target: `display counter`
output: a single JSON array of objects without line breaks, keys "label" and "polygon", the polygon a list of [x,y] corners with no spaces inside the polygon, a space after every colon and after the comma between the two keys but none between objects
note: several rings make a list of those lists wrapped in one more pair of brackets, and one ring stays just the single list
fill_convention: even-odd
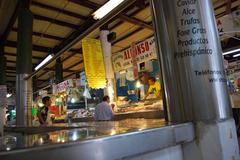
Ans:
[{"label": "display counter", "polygon": [[[150,101],[142,102],[130,104],[119,106],[115,109],[113,121],[117,121],[132,118],[142,118],[149,119],[164,118],[164,113],[163,108],[162,101],[156,100],[152,100]],[[92,116],[79,117],[75,117],[73,116],[70,120],[67,116],[57,119],[54,120],[55,123],[63,123],[71,121],[72,122],[87,122],[94,121],[94,117]],[[87,114],[84,115],[93,115],[93,113],[91,114]]]},{"label": "display counter", "polygon": [[[42,134],[24,135],[17,135],[13,133],[9,134],[8,141],[3,141],[9,143],[1,146],[0,151],[0,159],[9,160],[21,158],[25,160],[52,159],[64,160],[67,159],[85,159],[89,160],[96,159],[101,160],[118,159],[153,151],[181,144],[192,141],[194,138],[194,131],[192,123],[179,124],[177,125],[166,124],[164,120],[160,119],[149,120],[143,119],[127,119],[129,120],[106,122],[93,122],[77,123],[73,126],[78,126],[82,128],[68,130],[64,130],[52,132],[47,132]],[[66,126],[66,124],[58,124],[58,126]],[[3,143],[2,139],[1,143]]]}]

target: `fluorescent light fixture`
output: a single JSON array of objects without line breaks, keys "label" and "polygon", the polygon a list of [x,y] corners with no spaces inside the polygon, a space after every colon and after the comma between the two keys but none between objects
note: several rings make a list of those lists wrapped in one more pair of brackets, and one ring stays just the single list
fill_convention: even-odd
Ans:
[{"label": "fluorescent light fixture", "polygon": [[239,52],[240,50],[240,48],[232,50],[222,53],[224,54],[222,55],[227,55],[232,53]]},{"label": "fluorescent light fixture", "polygon": [[235,57],[233,58],[238,57],[240,56],[240,54],[237,54],[232,56]]},{"label": "fluorescent light fixture", "polygon": [[48,55],[36,68],[35,66],[35,70],[38,70],[40,68],[49,61],[53,58],[53,54]]},{"label": "fluorescent light fixture", "polygon": [[94,19],[97,20],[102,18],[110,12],[125,0],[110,0],[106,3],[100,8],[92,14]]}]

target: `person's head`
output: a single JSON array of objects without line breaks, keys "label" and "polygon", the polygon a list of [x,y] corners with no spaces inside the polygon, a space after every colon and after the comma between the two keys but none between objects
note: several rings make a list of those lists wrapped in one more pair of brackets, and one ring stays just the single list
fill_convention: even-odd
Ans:
[{"label": "person's head", "polygon": [[51,102],[52,104],[51,99],[49,96],[44,97],[42,99],[42,103],[46,106],[48,107],[51,106]]},{"label": "person's head", "polygon": [[149,83],[149,85],[154,85],[156,81],[157,80],[153,77],[150,77],[148,81]]},{"label": "person's head", "polygon": [[139,79],[140,79],[142,83],[147,84],[148,82],[149,76],[147,72],[142,72],[139,77]]},{"label": "person's head", "polygon": [[104,102],[110,103],[110,99],[109,96],[104,96],[103,99]]}]

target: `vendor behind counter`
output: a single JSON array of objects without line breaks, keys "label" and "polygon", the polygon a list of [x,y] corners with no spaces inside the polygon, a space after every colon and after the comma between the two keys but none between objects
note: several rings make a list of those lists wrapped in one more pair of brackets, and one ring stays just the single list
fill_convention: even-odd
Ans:
[{"label": "vendor behind counter", "polygon": [[159,82],[157,81],[156,80],[154,77],[150,77],[148,81],[149,83],[149,88],[147,92],[145,97],[144,98],[145,101],[149,96],[150,94],[154,94],[156,97],[157,98],[161,99],[162,98],[161,93],[161,86]]},{"label": "vendor behind counter", "polygon": [[[151,60],[151,61],[140,63],[139,65],[144,67],[140,67],[139,78],[138,78],[143,86],[142,85],[141,91],[142,89],[141,95],[141,99],[145,99],[144,98],[147,93],[152,93],[156,96],[152,98],[157,98],[161,99],[161,92],[155,95],[154,93],[154,88],[156,88],[156,91],[161,90],[160,83],[157,79],[157,83],[151,87],[151,92],[149,88],[150,87],[149,82],[150,77],[159,78],[160,68],[157,60]],[[129,70],[131,73],[131,69],[127,69],[126,72],[127,73],[116,73],[117,81],[117,96],[120,97],[126,97],[131,101],[136,102],[140,100],[140,99],[137,94],[138,87],[137,89],[136,85],[136,81],[133,77],[129,78],[128,74]],[[150,95],[149,97],[146,98],[150,98]],[[141,64],[145,63],[144,64],[144,65]]]}]

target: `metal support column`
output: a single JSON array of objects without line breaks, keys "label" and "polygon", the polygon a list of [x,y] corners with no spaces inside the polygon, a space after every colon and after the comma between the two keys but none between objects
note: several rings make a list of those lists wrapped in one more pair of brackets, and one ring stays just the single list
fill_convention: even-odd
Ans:
[{"label": "metal support column", "polygon": [[211,0],[151,0],[153,14],[154,24],[156,31],[156,40],[160,55],[160,59],[163,71],[163,76],[169,117],[171,122],[176,122],[193,121],[195,125],[196,136],[197,140],[192,144],[184,147],[184,159],[212,160],[239,159],[239,153],[235,126],[231,116],[231,107],[227,88],[221,48]]},{"label": "metal support column", "polygon": [[2,44],[0,44],[0,85],[6,85],[7,80],[6,73],[6,57],[4,55],[4,45]]},{"label": "metal support column", "polygon": [[18,17],[18,21],[17,52],[17,70],[16,91],[16,115],[17,125],[25,126],[30,125],[31,125],[31,119],[32,87],[32,81],[31,79],[25,80],[25,77],[32,73],[32,43],[33,21],[33,15],[29,9],[29,0],[23,0],[22,2],[21,0],[21,5],[20,12]]},{"label": "metal support column", "polygon": [[106,26],[101,28],[100,38],[102,47],[103,55],[105,66],[107,82],[107,87],[105,91],[105,95],[106,94],[110,97],[110,101],[113,102],[115,99],[115,92],[116,94],[114,87],[116,83],[115,84],[115,79],[113,67],[111,61],[112,52],[112,48],[111,44],[108,40],[108,36],[110,32],[109,31],[106,27]]},{"label": "metal support column", "polygon": [[38,77],[34,76],[32,78],[32,86],[33,98],[33,102],[37,97],[38,95],[37,90],[38,92],[37,83],[37,78]]},{"label": "metal support column", "polygon": [[55,69],[55,79],[56,81],[54,82],[59,83],[63,81],[63,65],[61,61],[61,58],[59,58],[56,60]]},{"label": "metal support column", "polygon": [[[6,75],[6,57],[4,55],[4,45],[2,44],[0,44],[0,83],[1,89],[7,88],[6,83],[7,80]],[[3,102],[0,102],[0,136],[3,136],[4,132],[3,133],[3,129],[5,122],[5,107],[6,107],[8,106],[4,106],[4,101],[7,102],[6,101],[6,94],[5,96],[2,92],[1,95],[1,101],[3,101]],[[4,98],[5,100],[3,100]]]}]

